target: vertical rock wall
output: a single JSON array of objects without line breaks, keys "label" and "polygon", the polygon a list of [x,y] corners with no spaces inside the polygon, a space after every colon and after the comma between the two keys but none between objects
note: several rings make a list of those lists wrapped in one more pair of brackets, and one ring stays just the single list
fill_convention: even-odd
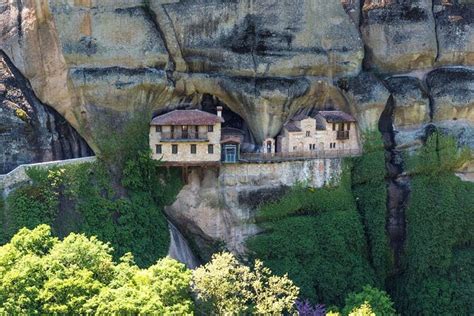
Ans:
[{"label": "vertical rock wall", "polygon": [[70,124],[52,108],[40,102],[32,90],[28,82],[13,65],[6,55],[0,53],[0,174],[8,172],[21,164],[75,158],[86,156],[90,156],[92,152],[88,145]]},{"label": "vertical rock wall", "polygon": [[227,249],[243,255],[245,249],[244,240],[258,233],[259,229],[255,223],[255,217],[258,207],[263,203],[277,199],[283,195],[288,188],[299,183],[303,183],[313,187],[321,187],[325,185],[337,184],[342,170],[342,161],[338,159],[314,159],[316,160],[297,161],[267,164],[246,164],[222,165],[220,170],[197,168],[192,170],[188,178],[188,184],[184,186],[174,203],[165,210],[171,221],[193,241],[194,249],[198,251],[203,259],[207,259],[211,253],[219,249]]}]

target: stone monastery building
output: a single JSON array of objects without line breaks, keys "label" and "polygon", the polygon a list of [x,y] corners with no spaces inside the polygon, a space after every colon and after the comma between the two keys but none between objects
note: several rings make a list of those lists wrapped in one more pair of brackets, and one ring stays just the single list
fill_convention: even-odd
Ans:
[{"label": "stone monastery building", "polygon": [[301,114],[293,117],[283,128],[277,139],[271,138],[264,139],[260,153],[240,153],[241,145],[244,141],[243,130],[227,127],[223,128],[222,107],[217,107],[217,115],[199,110],[175,110],[156,117],[151,121],[149,139],[154,159],[160,159],[168,165],[200,165],[224,163],[234,163],[246,160],[239,158],[247,156],[255,160],[260,154],[263,161],[273,158],[283,159],[288,158],[294,159],[299,158],[324,158],[325,153],[352,155],[359,151],[359,144],[356,120],[350,115],[341,111],[320,111],[313,117]]},{"label": "stone monastery building", "polygon": [[294,117],[284,126],[280,136],[277,137],[276,152],[282,152],[320,151],[331,151],[335,150],[344,151],[354,151],[359,149],[356,120],[350,115],[341,111],[319,111],[315,118],[305,115],[298,115]]}]

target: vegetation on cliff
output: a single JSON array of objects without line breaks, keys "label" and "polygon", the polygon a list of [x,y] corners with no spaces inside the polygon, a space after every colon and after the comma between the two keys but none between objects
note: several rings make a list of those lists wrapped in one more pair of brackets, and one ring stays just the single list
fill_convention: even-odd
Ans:
[{"label": "vegetation on cliff", "polygon": [[361,290],[364,284],[374,284],[375,274],[369,263],[367,247],[365,241],[363,225],[356,208],[356,203],[351,192],[351,182],[349,166],[346,167],[339,185],[320,189],[312,189],[299,186],[294,188],[278,202],[262,207],[260,214],[261,226],[265,228],[265,232],[249,240],[248,245],[254,256],[261,259],[274,271],[279,274],[288,273],[290,278],[301,288],[302,297],[309,298],[314,302],[337,305],[342,306],[345,297],[348,293]]},{"label": "vegetation on cliff", "polygon": [[[399,271],[394,269],[386,228],[387,202],[386,173],[384,151],[379,133],[365,134],[364,155],[345,162],[346,166],[339,185],[316,189],[307,188],[302,185],[294,188],[280,200],[261,207],[257,217],[264,232],[248,241],[248,246],[254,256],[262,259],[276,273],[287,273],[301,289],[302,296],[316,302],[341,306],[344,298],[352,291],[359,291],[365,284],[387,289],[394,297],[398,310],[407,314],[447,314],[466,315],[473,312],[474,267],[473,234],[470,224],[474,221],[474,184],[460,181],[453,172],[472,157],[468,149],[459,150],[454,139],[437,134],[432,135],[420,150],[405,157],[407,174],[411,176],[411,195],[406,212],[407,226],[407,238]],[[344,315],[352,311],[352,307],[344,310]],[[377,307],[372,306],[373,311],[377,314]]]},{"label": "vegetation on cliff", "polygon": [[407,221],[407,237],[404,254],[402,258],[402,272],[395,282],[393,295],[399,309],[410,315],[420,314],[433,315],[466,315],[474,313],[474,303],[472,299],[474,295],[474,233],[472,226],[474,219],[474,184],[462,181],[452,173],[471,157],[468,149],[462,150],[457,149],[455,140],[440,135],[434,134],[417,154],[406,158],[408,173],[412,174],[411,195],[406,213]]},{"label": "vegetation on cliff", "polygon": [[138,115],[128,125],[124,132],[108,136],[103,145],[103,150],[98,162],[53,168],[49,170],[31,169],[27,172],[33,183],[24,185],[8,196],[6,206],[7,221],[0,228],[0,242],[4,243],[21,227],[33,228],[42,223],[52,225],[53,233],[62,238],[71,232],[82,232],[111,243],[115,251],[115,259],[128,252],[133,252],[139,266],[147,266],[167,254],[170,239],[167,223],[162,211],[164,206],[171,203],[181,187],[181,180],[175,170],[166,171],[159,167],[158,163],[150,158],[148,146],[148,127]]}]

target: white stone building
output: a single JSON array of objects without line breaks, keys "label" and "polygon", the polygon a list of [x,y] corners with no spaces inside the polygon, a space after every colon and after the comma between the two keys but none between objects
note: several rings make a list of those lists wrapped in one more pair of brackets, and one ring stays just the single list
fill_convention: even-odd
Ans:
[{"label": "white stone building", "polygon": [[222,108],[218,108],[217,115],[198,110],[176,110],[156,117],[151,121],[149,139],[150,147],[153,152],[153,159],[160,160],[170,165],[204,165],[210,163],[218,163],[221,159],[221,125],[224,121],[222,117]]},{"label": "white stone building", "polygon": [[337,151],[351,151],[356,152],[360,147],[356,120],[350,115],[341,111],[320,111],[314,118],[306,115],[297,115],[290,120],[283,128],[281,133],[277,138],[277,145],[276,143],[277,152],[308,152]]}]

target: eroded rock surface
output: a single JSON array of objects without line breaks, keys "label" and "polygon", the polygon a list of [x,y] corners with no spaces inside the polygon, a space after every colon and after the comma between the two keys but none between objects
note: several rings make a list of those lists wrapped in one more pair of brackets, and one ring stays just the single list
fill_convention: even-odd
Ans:
[{"label": "eroded rock surface", "polygon": [[[145,107],[159,113],[187,104],[212,110],[205,100],[213,99],[244,122],[248,148],[257,148],[263,139],[277,135],[285,122],[296,113],[318,109],[342,109],[356,117],[362,130],[376,129],[382,121],[389,139],[389,161],[397,158],[396,150],[419,146],[432,126],[457,137],[460,143],[473,147],[474,120],[473,113],[473,3],[469,0],[343,0],[339,1],[317,0],[147,0],[2,0],[0,4],[0,49],[30,83],[38,102],[49,105],[80,133],[93,149],[98,149],[98,126],[124,125],[133,113]],[[203,204],[208,195],[219,196],[220,189],[215,187],[216,176],[204,175],[186,186],[173,209],[182,212],[190,212],[180,225],[209,244],[223,240],[237,249],[244,236],[254,233],[254,228],[237,228],[251,213],[238,202],[231,213]],[[20,156],[29,152],[25,140],[11,143],[11,155],[0,162],[29,160]],[[8,104],[2,108],[2,119],[8,126],[27,126]],[[401,189],[406,183],[399,184],[397,161],[388,164],[393,183]],[[402,197],[392,209],[401,211],[404,197],[391,190],[395,199]],[[209,224],[214,217],[219,224]],[[236,234],[233,229],[244,229]]]},{"label": "eroded rock surface", "polygon": [[225,248],[240,254],[245,254],[245,239],[255,235],[260,231],[255,222],[256,211],[261,204],[277,199],[283,195],[288,188],[299,182],[303,182],[313,187],[320,187],[330,184],[337,184],[342,170],[342,163],[340,159],[318,159],[316,160],[288,162],[272,164],[252,164],[222,165],[220,170],[204,169],[195,169],[188,175],[188,183],[182,190],[173,204],[165,209],[168,217],[183,231],[191,238],[202,259],[207,260],[212,252]]},{"label": "eroded rock surface", "polygon": [[37,162],[74,158],[91,155],[92,152],[86,143],[64,118],[48,106],[41,103],[34,94],[26,81],[17,70],[13,69],[10,61],[0,54],[0,174],[7,173],[19,165]]}]

